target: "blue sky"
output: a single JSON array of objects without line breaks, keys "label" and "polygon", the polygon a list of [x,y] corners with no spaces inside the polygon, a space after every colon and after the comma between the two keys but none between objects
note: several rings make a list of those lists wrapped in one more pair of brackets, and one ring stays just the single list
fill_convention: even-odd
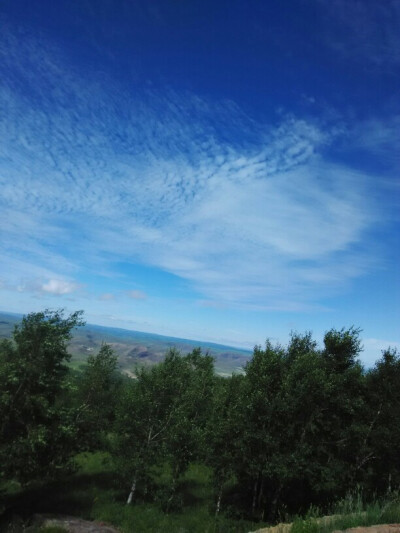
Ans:
[{"label": "blue sky", "polygon": [[290,330],[311,330],[319,341],[328,328],[354,325],[363,329],[365,364],[371,364],[388,345],[400,347],[399,235],[400,105],[400,1],[294,0],[283,2],[242,0],[216,1],[43,0],[39,1],[3,0],[0,9],[0,310],[24,313],[45,308],[84,309],[89,322],[247,347],[264,342],[267,337],[285,343]]}]

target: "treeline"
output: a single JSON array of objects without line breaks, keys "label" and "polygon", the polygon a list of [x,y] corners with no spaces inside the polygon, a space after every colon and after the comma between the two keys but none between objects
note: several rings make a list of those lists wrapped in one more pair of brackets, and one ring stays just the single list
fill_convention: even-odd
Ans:
[{"label": "treeline", "polygon": [[[320,348],[310,334],[292,333],[288,346],[274,345],[267,340],[265,347],[256,347],[242,374],[226,378],[216,377],[213,358],[197,349],[185,356],[171,349],[160,364],[147,368],[137,368],[135,379],[124,377],[117,371],[117,358],[109,346],[103,345],[98,354],[89,356],[82,371],[69,370],[67,346],[74,328],[83,324],[81,312],[77,312],[65,318],[62,312],[46,312],[27,315],[14,330],[13,339],[0,342],[0,481],[16,480],[23,484],[40,479],[53,478],[73,467],[76,454],[83,451],[107,450],[126,489],[127,503],[134,504],[136,500],[153,499],[167,512],[183,506],[181,481],[191,462],[207,465],[212,473],[216,515],[225,509],[254,518],[273,521],[281,512],[296,513],[304,511],[312,504],[324,507],[356,487],[361,487],[367,497],[381,494],[400,486],[400,358],[395,350],[387,349],[372,369],[364,369],[357,358],[362,348],[358,330],[354,328],[328,331]],[[167,471],[168,483],[158,487],[156,474]]]}]

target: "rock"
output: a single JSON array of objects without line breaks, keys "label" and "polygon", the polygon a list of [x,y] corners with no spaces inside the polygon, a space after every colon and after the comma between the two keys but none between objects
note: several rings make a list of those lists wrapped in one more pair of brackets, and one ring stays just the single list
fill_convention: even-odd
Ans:
[{"label": "rock", "polygon": [[69,533],[119,533],[118,529],[101,522],[95,522],[83,520],[79,518],[70,516],[48,515],[35,515],[31,522],[31,526],[25,529],[26,533],[34,532],[38,527],[55,526],[62,527]]}]

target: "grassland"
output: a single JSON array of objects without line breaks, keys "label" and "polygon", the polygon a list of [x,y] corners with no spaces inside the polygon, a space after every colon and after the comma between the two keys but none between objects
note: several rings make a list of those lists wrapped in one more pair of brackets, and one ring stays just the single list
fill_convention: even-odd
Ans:
[{"label": "grassland", "polygon": [[[136,365],[150,365],[161,361],[168,350],[175,347],[183,353],[191,352],[194,348],[200,347],[204,353],[209,352],[215,359],[215,370],[220,375],[230,375],[234,372],[241,372],[244,364],[248,361],[251,355],[249,351],[213,343],[163,336],[155,334],[89,324],[74,331],[73,337],[69,345],[69,351],[72,356],[71,365],[77,369],[85,360],[88,354],[98,351],[103,341],[110,344],[118,357],[120,370],[128,374],[133,371]],[[0,338],[10,338],[15,324],[21,321],[22,316],[8,313],[0,313]]]}]

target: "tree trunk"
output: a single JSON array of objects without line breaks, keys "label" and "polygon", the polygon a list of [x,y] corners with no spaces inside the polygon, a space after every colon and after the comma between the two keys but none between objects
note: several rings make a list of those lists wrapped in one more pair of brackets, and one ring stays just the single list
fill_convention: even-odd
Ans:
[{"label": "tree trunk", "polygon": [[179,474],[179,470],[177,465],[173,470],[173,473],[171,485],[171,493],[167,503],[166,509],[166,513],[168,514],[170,510],[173,499],[174,498],[177,486],[177,482]]},{"label": "tree trunk", "polygon": [[217,503],[216,507],[215,518],[217,518],[220,511],[221,502],[222,496],[222,484],[221,484],[218,495]]},{"label": "tree trunk", "polygon": [[253,491],[252,510],[252,515],[254,515],[256,507],[257,498],[258,482],[258,476],[254,484]]},{"label": "tree trunk", "polygon": [[131,504],[132,500],[134,499],[136,487],[136,480],[137,482],[136,474],[132,483],[131,490],[128,497],[126,504],[128,505]]},{"label": "tree trunk", "polygon": [[262,503],[263,494],[264,486],[264,479],[265,478],[261,477],[261,481],[260,486],[258,497],[258,501],[257,505],[259,509],[260,508]]},{"label": "tree trunk", "polygon": [[280,496],[283,486],[282,484],[279,484],[274,494],[274,496],[271,505],[269,514],[269,518],[272,522],[276,517],[276,513],[279,500]]}]

